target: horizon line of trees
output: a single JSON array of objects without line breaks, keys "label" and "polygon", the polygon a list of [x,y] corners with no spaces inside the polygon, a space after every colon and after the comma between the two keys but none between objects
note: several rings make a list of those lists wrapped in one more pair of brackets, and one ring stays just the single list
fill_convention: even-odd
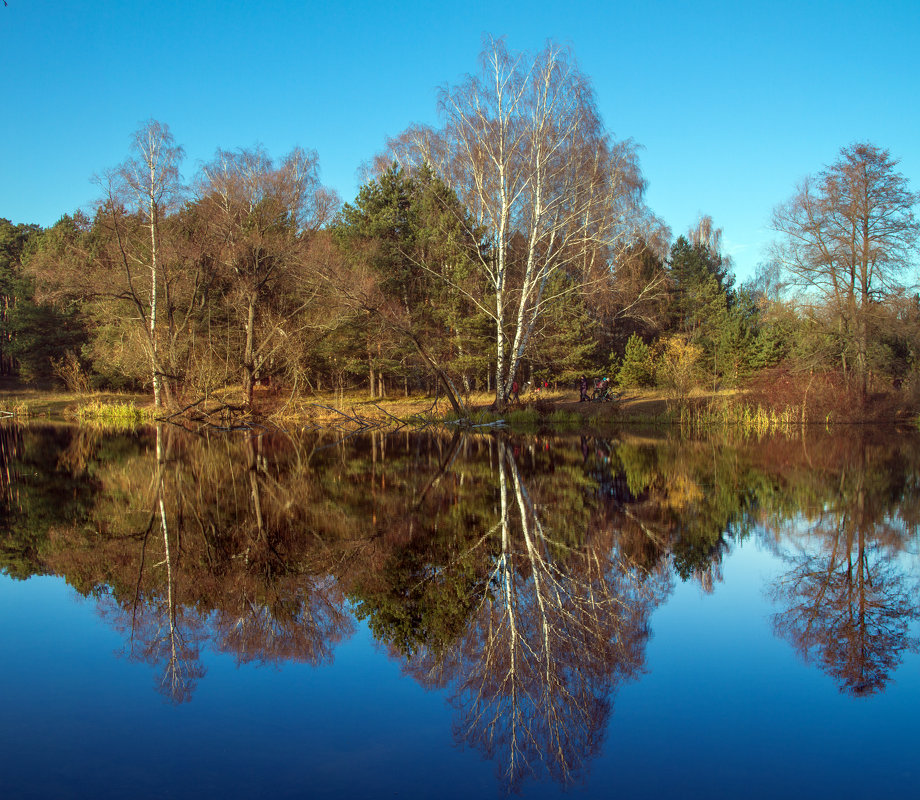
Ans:
[{"label": "horizon line of trees", "polygon": [[736,386],[779,365],[794,373],[836,372],[860,401],[879,388],[917,386],[920,310],[915,279],[919,228],[913,210],[918,200],[888,151],[866,142],[843,147],[836,161],[806,181],[773,213],[776,246],[751,283],[736,287],[719,229],[708,216],[672,243],[669,228],[647,208],[635,142],[616,140],[605,130],[589,80],[580,70],[571,51],[551,43],[538,53],[511,53],[501,40],[487,39],[478,73],[441,90],[439,127],[413,126],[387,144],[353,202],[345,204],[319,180],[318,155],[298,148],[278,160],[259,147],[218,151],[186,184],[181,179],[182,150],[165,124],[150,119],[134,134],[128,160],[96,178],[101,193],[93,210],[66,215],[49,228],[0,220],[0,373],[29,381],[63,380],[72,390],[94,387],[150,389],[156,406],[178,406],[236,386],[251,410],[259,383],[290,393],[364,388],[371,397],[444,391],[459,412],[470,391],[489,391],[499,406],[507,401],[513,380],[575,383],[582,374],[611,376],[622,387],[658,385],[684,396],[692,385]]}]

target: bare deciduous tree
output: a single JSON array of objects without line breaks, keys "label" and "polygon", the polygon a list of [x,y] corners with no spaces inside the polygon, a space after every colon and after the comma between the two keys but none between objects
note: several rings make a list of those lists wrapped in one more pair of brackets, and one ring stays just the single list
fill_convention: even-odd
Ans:
[{"label": "bare deciduous tree", "polygon": [[773,212],[772,226],[783,238],[774,246],[774,257],[788,275],[791,284],[803,290],[806,297],[828,315],[844,343],[844,368],[854,372],[861,397],[866,398],[869,369],[869,347],[873,320],[880,305],[912,279],[919,227],[912,211],[920,196],[909,191],[907,179],[895,170],[898,162],[887,151],[868,143],[857,143],[842,149],[838,160],[814,177],[805,178],[795,195]]},{"label": "bare deciduous tree", "polygon": [[264,150],[218,151],[214,160],[203,168],[198,189],[201,204],[211,219],[215,257],[229,304],[239,316],[243,335],[240,357],[244,397],[251,408],[256,379],[275,351],[291,333],[285,326],[297,325],[296,317],[306,308],[314,294],[304,276],[307,267],[305,253],[310,235],[331,217],[338,203],[336,196],[319,182],[317,153],[295,149],[276,166]]},{"label": "bare deciduous tree", "polygon": [[[144,123],[132,137],[132,155],[124,164],[105,173],[100,180],[105,193],[101,205],[111,225],[117,244],[124,275],[122,281],[114,281],[122,287],[121,295],[131,301],[147,333],[146,339],[155,406],[161,406],[163,369],[160,361],[158,321],[162,313],[158,308],[158,295],[162,292],[161,226],[164,219],[182,197],[183,191],[178,170],[184,153],[176,143],[167,125],[151,119]],[[132,235],[133,226],[125,218],[125,212],[134,216],[145,228],[146,242]],[[149,272],[149,284],[146,276],[138,276],[137,271]]]}]

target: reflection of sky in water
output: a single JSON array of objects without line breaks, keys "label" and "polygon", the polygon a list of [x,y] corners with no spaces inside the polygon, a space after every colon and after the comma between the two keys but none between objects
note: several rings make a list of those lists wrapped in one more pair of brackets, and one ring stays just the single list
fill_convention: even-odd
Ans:
[{"label": "reflection of sky in water", "polygon": [[920,699],[919,658],[908,653],[884,694],[858,700],[841,693],[833,679],[801,661],[788,643],[772,635],[770,616],[776,610],[764,594],[765,582],[782,575],[782,568],[763,546],[751,539],[728,555],[723,565],[724,581],[708,596],[691,582],[679,584],[672,599],[651,617],[654,636],[647,649],[648,674],[638,683],[623,688],[617,699],[605,753],[595,766],[595,773],[629,768],[650,776],[648,785],[629,796],[736,797],[870,797],[887,790],[900,797],[911,792],[905,771],[914,769],[913,753],[920,739],[911,719]]},{"label": "reflection of sky in water", "polygon": [[[81,599],[58,578],[34,578],[24,582],[0,577],[0,674],[5,696],[0,708],[0,762],[5,796],[197,796],[493,797],[501,793],[493,764],[473,749],[455,746],[452,731],[455,714],[441,691],[425,691],[374,643],[363,623],[335,648],[332,666],[237,667],[234,657],[203,648],[205,672],[190,703],[173,707],[154,688],[153,668],[120,657],[125,642],[98,615],[94,601]],[[696,581],[676,582],[671,596],[651,615],[644,674],[619,686],[599,756],[589,763],[585,784],[570,788],[568,797],[907,797],[916,789],[918,732],[914,720],[920,704],[920,657],[907,652],[883,693],[859,700],[841,693],[834,680],[817,667],[803,663],[789,643],[773,635],[770,618],[777,610],[765,588],[786,570],[757,532],[722,558],[722,580],[707,594]],[[558,784],[524,781],[523,797],[551,797],[564,794]],[[901,554],[897,567],[908,567],[908,557]]]}]

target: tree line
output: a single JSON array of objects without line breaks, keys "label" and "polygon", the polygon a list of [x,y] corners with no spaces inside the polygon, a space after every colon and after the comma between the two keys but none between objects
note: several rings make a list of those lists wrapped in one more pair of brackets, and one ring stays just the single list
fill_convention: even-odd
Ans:
[{"label": "tree line", "polygon": [[186,182],[182,178],[183,152],[166,124],[150,119],[134,134],[128,159],[98,176],[99,198],[92,209],[64,216],[50,228],[0,221],[0,372],[29,382],[60,378],[74,390],[98,387],[148,389],[156,405],[177,406],[233,387],[251,410],[260,384],[291,394],[333,389],[366,391],[371,397],[443,390],[460,411],[464,394],[485,390],[502,406],[515,383],[542,380],[574,384],[581,375],[607,375],[622,387],[658,385],[683,396],[694,386],[741,386],[766,370],[781,369],[804,387],[818,375],[834,375],[848,395],[865,401],[873,392],[916,386],[920,309],[914,278],[919,228],[913,210],[918,200],[888,151],[866,142],[845,146],[834,162],[806,181],[773,213],[776,247],[751,281],[737,287],[719,230],[708,216],[677,240],[648,207],[635,142],[612,138],[601,119],[592,87],[569,50],[550,43],[537,53],[513,52],[500,40],[486,40],[478,72],[440,90],[438,126],[412,126],[385,144],[354,201],[345,204],[320,181],[318,154],[298,148],[278,159],[259,147],[219,151]]}]

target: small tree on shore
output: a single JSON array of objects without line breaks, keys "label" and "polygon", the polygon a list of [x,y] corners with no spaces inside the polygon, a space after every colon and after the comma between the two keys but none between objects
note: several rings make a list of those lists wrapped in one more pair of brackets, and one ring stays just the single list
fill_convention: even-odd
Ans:
[{"label": "small tree on shore", "polygon": [[698,379],[699,363],[702,356],[702,349],[688,340],[684,335],[674,334],[664,342],[657,361],[656,374],[657,381],[668,393],[672,403],[679,408],[685,406]]},{"label": "small tree on shore", "polygon": [[620,388],[653,386],[655,381],[655,365],[652,350],[637,334],[632,334],[627,342],[622,362],[615,381]]}]

